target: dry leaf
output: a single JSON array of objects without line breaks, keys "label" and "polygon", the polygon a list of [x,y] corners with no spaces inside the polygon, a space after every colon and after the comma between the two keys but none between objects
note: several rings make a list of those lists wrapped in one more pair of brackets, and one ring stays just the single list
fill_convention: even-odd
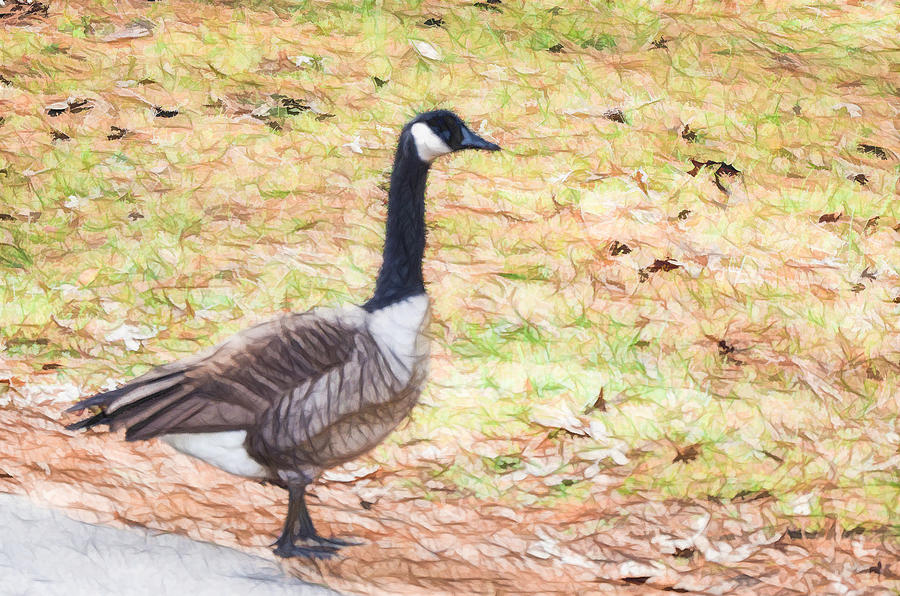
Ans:
[{"label": "dry leaf", "polygon": [[438,61],[442,59],[442,53],[434,46],[428,42],[420,40],[410,40],[411,44],[417,53],[421,56],[428,59]]}]

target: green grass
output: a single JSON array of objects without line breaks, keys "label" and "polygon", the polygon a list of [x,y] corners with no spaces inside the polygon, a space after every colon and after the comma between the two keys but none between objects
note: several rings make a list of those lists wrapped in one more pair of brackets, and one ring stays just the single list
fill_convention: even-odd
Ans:
[{"label": "green grass", "polygon": [[[0,86],[0,293],[0,376],[55,375],[88,391],[204,347],[280,310],[365,300],[379,262],[387,171],[399,127],[416,111],[447,106],[505,148],[500,155],[459,155],[438,163],[430,176],[426,275],[434,301],[432,380],[413,419],[371,455],[402,482],[430,492],[434,480],[457,494],[548,505],[618,490],[651,498],[729,499],[744,491],[770,491],[775,518],[815,527],[828,516],[851,528],[863,523],[897,525],[900,498],[898,402],[898,184],[896,31],[900,15],[889,3],[730,8],[719,2],[665,3],[503,3],[499,14],[459,2],[259,2],[157,3],[125,8],[107,3],[53,2],[46,22],[0,29],[0,73],[13,84]],[[107,44],[100,40],[138,17],[154,23],[152,36]],[[710,167],[688,176],[692,159],[728,162],[741,172],[717,190]],[[93,110],[49,117],[43,107],[71,96],[93,100]],[[547,412],[593,424],[591,438],[547,427]],[[404,444],[421,439],[441,448],[439,456],[405,465]],[[125,323],[151,336],[134,351],[106,337]],[[668,257],[681,267],[640,278],[639,270]],[[443,58],[431,61],[413,50],[411,40],[431,43]],[[291,114],[274,94],[304,101],[312,110]],[[888,149],[887,161],[858,151],[860,142]],[[546,452],[561,453],[552,472],[536,469]],[[591,481],[591,465],[618,479],[610,485]],[[694,460],[673,462],[680,449],[699,443]],[[584,414],[603,388],[607,408]],[[153,105],[180,112],[171,119],[153,117]],[[613,107],[623,110],[627,125],[603,117]],[[108,140],[113,125],[130,131],[122,140]],[[612,241],[626,244],[632,252],[611,256]],[[421,26],[436,15],[445,19],[440,29]],[[826,213],[844,213],[835,223],[818,223]],[[681,136],[685,123],[697,134],[692,143]],[[53,142],[54,129],[72,138]],[[250,115],[268,104],[268,117]],[[864,173],[866,186],[847,178]]]}]

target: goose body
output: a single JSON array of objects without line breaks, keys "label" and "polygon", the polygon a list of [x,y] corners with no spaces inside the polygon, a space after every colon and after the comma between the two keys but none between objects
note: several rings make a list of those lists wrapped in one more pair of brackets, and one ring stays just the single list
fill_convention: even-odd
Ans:
[{"label": "goose body", "polygon": [[275,553],[284,556],[328,557],[347,543],[317,535],[305,507],[305,488],[325,470],[358,457],[383,441],[411,412],[427,379],[429,354],[427,331],[431,304],[424,287],[421,264],[425,245],[424,194],[428,169],[435,157],[461,149],[500,149],[471,132],[453,112],[437,111],[420,115],[404,127],[399,140],[390,187],[383,262],[372,298],[367,303],[283,315],[249,328],[201,354],[158,367],[118,388],[78,402],[70,411],[94,408],[94,415],[68,426],[71,431],[103,424],[114,430],[125,428],[127,441],[160,438],[177,450],[200,459],[233,474],[271,482],[289,490],[288,516]]}]

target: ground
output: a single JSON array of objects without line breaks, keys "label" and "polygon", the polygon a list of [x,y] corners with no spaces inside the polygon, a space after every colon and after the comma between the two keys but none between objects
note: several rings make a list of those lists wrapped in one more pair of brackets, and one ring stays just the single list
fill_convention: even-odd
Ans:
[{"label": "ground", "polygon": [[270,560],[225,547],[194,540],[178,534],[153,532],[142,528],[118,528],[75,521],[61,512],[36,506],[26,497],[2,493],[0,497],[0,523],[5,530],[0,536],[0,572],[3,576],[4,594],[39,594],[43,596],[95,596],[103,594],[116,594],[120,596],[153,596],[157,594],[188,593],[196,596],[241,594],[249,596],[337,596],[335,592],[319,586],[304,586],[297,579],[284,574],[280,568]]},{"label": "ground", "polygon": [[0,487],[103,523],[145,525],[264,554],[277,533],[287,500],[279,489],[236,481],[154,443],[126,444],[116,435],[64,432],[62,410],[76,399],[207,346],[277,312],[366,299],[378,264],[391,154],[400,126],[417,110],[451,107],[503,153],[455,155],[434,165],[428,189],[429,244],[424,275],[434,302],[432,379],[412,419],[366,458],[325,478],[310,509],[324,530],[363,538],[338,561],[286,564],[290,572],[354,592],[631,590],[670,589],[719,593],[897,592],[900,588],[900,393],[898,156],[900,152],[899,10],[891,2],[482,2],[31,2],[5,1],[0,17]]}]

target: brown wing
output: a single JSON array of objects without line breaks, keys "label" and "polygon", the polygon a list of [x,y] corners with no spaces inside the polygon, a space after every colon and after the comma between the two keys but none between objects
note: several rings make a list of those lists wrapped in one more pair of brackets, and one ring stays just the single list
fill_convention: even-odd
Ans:
[{"label": "brown wing", "polygon": [[200,432],[246,429],[286,393],[346,362],[354,348],[361,318],[353,316],[337,316],[336,311],[316,310],[282,316],[243,331],[203,354],[158,367],[115,390],[86,399],[73,406],[70,411],[82,410],[92,406],[101,408],[98,414],[69,426],[73,430],[106,423],[113,430],[127,427],[126,440],[142,440],[169,433]]}]

